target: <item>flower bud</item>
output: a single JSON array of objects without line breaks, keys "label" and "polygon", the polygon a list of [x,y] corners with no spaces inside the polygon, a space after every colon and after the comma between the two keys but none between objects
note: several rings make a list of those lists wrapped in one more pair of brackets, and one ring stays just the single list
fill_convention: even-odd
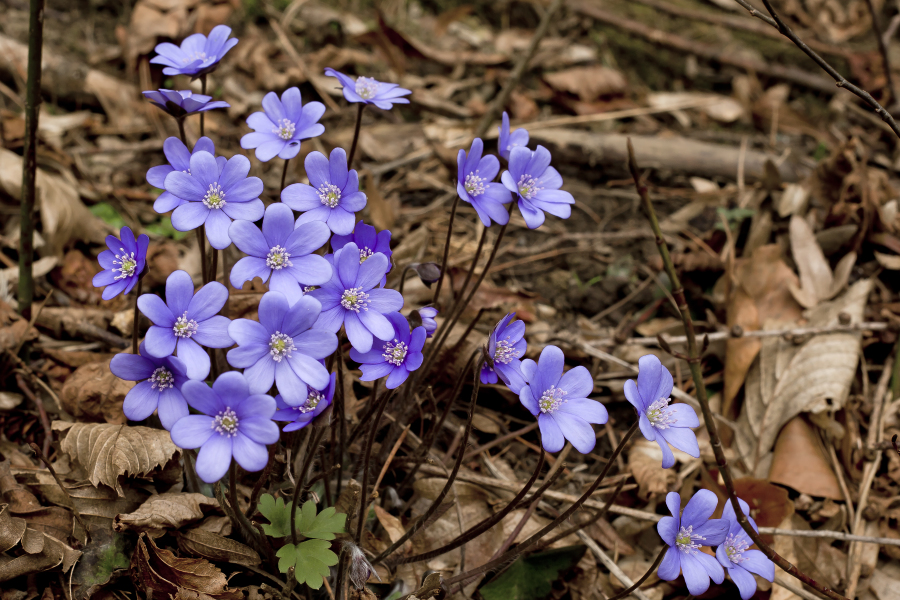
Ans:
[{"label": "flower bud", "polygon": [[377,580],[381,583],[381,579],[365,555],[356,545],[350,542],[344,542],[344,550],[348,553],[349,559],[349,578],[357,589],[363,589],[370,576],[374,575]]}]

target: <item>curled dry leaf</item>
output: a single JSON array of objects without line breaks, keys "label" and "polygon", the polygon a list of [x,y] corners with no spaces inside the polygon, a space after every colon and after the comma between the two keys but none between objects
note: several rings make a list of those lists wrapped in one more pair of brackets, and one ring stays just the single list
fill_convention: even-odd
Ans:
[{"label": "curled dry leaf", "polygon": [[183,532],[176,532],[178,546],[184,551],[213,561],[252,566],[260,565],[261,560],[257,552],[244,544],[203,529],[194,527]]},{"label": "curled dry leaf", "polygon": [[544,78],[554,89],[571,93],[577,95],[582,102],[591,102],[602,96],[623,93],[627,87],[627,82],[621,71],[600,65],[592,65],[571,68],[551,73],[545,73]]},{"label": "curled dry leaf", "polygon": [[51,428],[62,433],[61,450],[84,469],[90,482],[96,487],[101,484],[114,488],[120,498],[125,495],[118,477],[126,475],[144,476],[166,465],[180,450],[173,444],[167,431],[141,427],[129,427],[125,425],[74,423],[54,421]]},{"label": "curled dry leaf", "polygon": [[671,469],[664,469],[660,468],[662,461],[662,452],[657,443],[641,439],[633,444],[628,452],[628,468],[634,477],[639,486],[638,495],[645,500],[653,496],[663,495],[670,491],[676,482],[677,477]]},{"label": "curled dry leaf", "polygon": [[67,572],[81,556],[81,552],[75,550],[57,539],[28,527],[25,520],[12,516],[7,504],[0,504],[0,551],[4,552],[13,549],[18,543],[23,551],[17,556],[0,564],[0,583],[25,575],[29,575],[61,566],[63,572]]},{"label": "curled dry leaf", "polygon": [[122,407],[125,396],[134,387],[135,382],[122,380],[109,371],[110,360],[90,363],[77,368],[66,380],[60,398],[63,408],[77,419],[87,421],[96,421],[100,420],[117,425],[126,423],[127,419],[124,414]]},{"label": "curled dry leaf", "polygon": [[812,308],[821,302],[835,297],[847,284],[851,270],[856,261],[856,252],[850,252],[839,261],[833,273],[818,242],[810,226],[802,217],[795,215],[790,220],[790,235],[792,254],[799,270],[800,286],[792,285],[790,289],[796,300],[806,308]]},{"label": "curled dry leaf", "polygon": [[891,270],[900,270],[900,256],[896,255],[883,253],[874,250],[874,256],[879,264],[886,269]]},{"label": "curled dry leaf", "polygon": [[820,441],[811,427],[803,418],[798,416],[790,420],[782,429],[775,444],[772,463],[769,473],[769,481],[787,486],[810,496],[829,498],[835,500],[843,500],[841,489]]},{"label": "curled dry leaf", "polygon": [[744,115],[745,111],[740,102],[728,96],[696,92],[656,92],[648,95],[648,101],[651,107],[658,108],[676,110],[687,108],[696,108],[714,120],[724,123],[730,123],[736,121]]},{"label": "curled dry leaf", "polygon": [[217,500],[198,493],[166,493],[152,496],[133,513],[116,515],[113,522],[114,531],[120,532],[130,529],[137,531],[146,531],[152,537],[157,537],[165,533],[166,529],[179,529],[188,524],[201,520],[205,517],[204,508],[216,510],[219,506]]}]

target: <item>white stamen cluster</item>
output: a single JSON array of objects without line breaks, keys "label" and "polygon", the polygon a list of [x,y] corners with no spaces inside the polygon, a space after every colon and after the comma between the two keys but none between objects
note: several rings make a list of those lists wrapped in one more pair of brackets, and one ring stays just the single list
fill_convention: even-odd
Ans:
[{"label": "white stamen cluster", "polygon": [[680,530],[676,538],[676,547],[685,554],[697,554],[701,545],[696,543],[696,541],[704,541],[706,538],[697,534],[693,533],[693,526],[681,526]]},{"label": "white stamen cluster", "polygon": [[493,359],[494,363],[508,364],[513,360],[519,357],[519,352],[509,343],[508,338],[503,340],[498,340],[496,343],[496,347]]},{"label": "white stamen cluster", "polygon": [[341,198],[341,189],[333,184],[323,183],[318,189],[318,195],[322,204],[331,208],[337,207]]},{"label": "white stamen cluster", "polygon": [[212,183],[203,197],[202,201],[204,205],[211,209],[221,209],[226,204],[225,197],[225,193],[218,183]]},{"label": "white stamen cluster", "polygon": [[274,270],[278,270],[293,266],[289,259],[291,254],[287,252],[285,248],[279,245],[277,245],[271,248],[266,258],[266,265]]},{"label": "white stamen cluster", "polygon": [[302,293],[305,295],[317,289],[321,286],[302,286]]},{"label": "white stamen cluster", "polygon": [[360,264],[364,263],[364,262],[375,253],[367,247],[359,248],[360,256]]},{"label": "white stamen cluster", "polygon": [[527,174],[522,174],[517,184],[518,193],[522,197],[528,200],[533,199],[543,188],[539,186],[540,180]]},{"label": "white stamen cluster", "polygon": [[355,84],[355,91],[363,100],[371,100],[376,94],[380,86],[379,82],[373,78],[361,76],[357,80]]},{"label": "white stamen cluster", "polygon": [[325,398],[324,394],[315,390],[310,390],[306,402],[302,405],[294,408],[302,413],[308,413],[314,411],[319,403]]},{"label": "white stamen cluster", "polygon": [[211,428],[221,435],[228,437],[233,437],[237,436],[239,420],[235,412],[230,407],[226,407],[225,410],[218,413],[211,424]]},{"label": "white stamen cluster", "polygon": [[294,136],[296,129],[296,124],[284,117],[280,122],[276,122],[276,127],[272,128],[272,132],[278,135],[282,140],[291,140]]},{"label": "white stamen cluster", "polygon": [[296,348],[291,337],[278,331],[276,331],[271,337],[269,342],[270,354],[275,362],[279,363],[286,358],[290,358],[292,351]]},{"label": "white stamen cluster", "polygon": [[664,430],[669,428],[674,425],[677,421],[671,409],[668,405],[672,398],[659,398],[648,407],[645,413],[652,426],[660,430]]},{"label": "white stamen cluster", "polygon": [[343,291],[341,298],[341,305],[346,309],[358,313],[361,311],[368,311],[367,303],[369,295],[361,290],[360,286]]},{"label": "white stamen cluster", "polygon": [[732,563],[737,565],[746,560],[748,560],[741,555],[749,548],[749,543],[745,536],[729,533],[725,540],[724,545],[727,556]]},{"label": "white stamen cluster", "polygon": [[116,254],[112,264],[116,265],[111,269],[114,272],[118,271],[120,273],[114,277],[118,280],[133,276],[137,266],[137,262],[134,252],[128,253],[124,248],[120,248],[121,254]]},{"label": "white stamen cluster", "polygon": [[555,386],[551,386],[550,388],[544,391],[539,401],[539,405],[541,412],[551,414],[557,410],[566,401],[564,397],[567,393],[565,390],[560,389]]},{"label": "white stamen cluster", "polygon": [[178,317],[173,327],[174,335],[179,338],[190,338],[198,331],[198,324],[195,320],[187,318],[187,313],[186,311],[182,316]]},{"label": "white stamen cluster", "polygon": [[465,190],[470,196],[475,197],[482,195],[485,191],[485,180],[478,175],[479,171],[477,170],[472,173],[467,174],[465,179],[464,186]]},{"label": "white stamen cluster", "polygon": [[405,360],[408,350],[408,345],[395,339],[391,342],[387,342],[383,347],[383,357],[387,362],[396,366],[401,366]]},{"label": "white stamen cluster", "polygon": [[[192,54],[186,55],[186,57],[182,60],[183,64],[188,64],[198,60],[205,61],[207,60],[207,54],[203,51],[197,51]],[[214,55],[212,58],[214,61]]]},{"label": "white stamen cluster", "polygon": [[158,367],[154,371],[149,379],[151,383],[151,389],[154,390],[162,391],[166,389],[174,387],[174,376],[169,370],[164,367]]}]

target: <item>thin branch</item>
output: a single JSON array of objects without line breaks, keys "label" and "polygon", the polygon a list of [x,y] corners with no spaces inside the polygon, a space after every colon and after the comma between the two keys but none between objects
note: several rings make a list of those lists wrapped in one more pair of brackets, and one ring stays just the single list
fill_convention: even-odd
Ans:
[{"label": "thin branch", "polygon": [[886,86],[889,92],[891,103],[896,104],[898,99],[891,66],[891,62],[886,41],[881,29],[877,12],[873,0],[866,0],[867,5],[870,13],[872,24],[872,31],[876,36],[883,64],[886,81]]},{"label": "thin branch", "polygon": [[[600,547],[592,538],[580,530],[578,534],[583,543],[588,547],[595,556],[610,572],[614,576],[625,586],[635,586],[631,580],[618,566]],[[640,600],[649,600],[649,597],[639,589],[633,589],[629,593]]]},{"label": "thin branch", "polygon": [[797,537],[827,539],[831,539],[852,542],[870,543],[889,546],[900,546],[900,539],[894,538],[886,538],[849,534],[837,531],[825,530],[796,530],[782,529],[771,527],[759,527],[759,533],[763,535],[777,535],[791,537]]}]

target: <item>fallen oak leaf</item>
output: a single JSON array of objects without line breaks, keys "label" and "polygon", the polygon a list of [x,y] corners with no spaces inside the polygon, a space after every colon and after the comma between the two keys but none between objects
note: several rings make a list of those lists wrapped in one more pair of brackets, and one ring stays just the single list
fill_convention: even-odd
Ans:
[{"label": "fallen oak leaf", "polygon": [[164,534],[167,529],[179,529],[184,526],[205,518],[204,508],[219,509],[218,502],[214,499],[198,493],[165,493],[152,496],[135,511],[131,513],[116,515],[113,522],[113,529],[119,533],[129,529],[137,531],[147,531],[153,538]]}]

